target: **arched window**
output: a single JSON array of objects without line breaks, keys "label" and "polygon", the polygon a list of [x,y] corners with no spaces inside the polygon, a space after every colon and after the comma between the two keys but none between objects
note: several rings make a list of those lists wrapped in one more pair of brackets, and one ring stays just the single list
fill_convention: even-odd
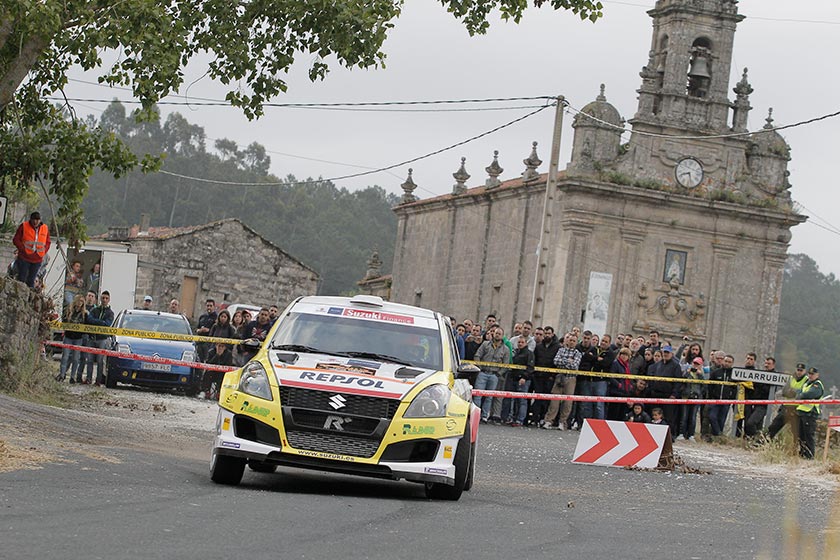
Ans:
[{"label": "arched window", "polygon": [[706,37],[699,37],[694,40],[691,49],[691,55],[687,75],[687,92],[690,96],[697,97],[706,97],[708,93],[712,75],[712,43],[710,39]]}]

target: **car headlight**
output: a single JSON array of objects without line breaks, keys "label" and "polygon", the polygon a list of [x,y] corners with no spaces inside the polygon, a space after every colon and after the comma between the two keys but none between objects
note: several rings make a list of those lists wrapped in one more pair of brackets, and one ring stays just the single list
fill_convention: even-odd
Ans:
[{"label": "car headlight", "polygon": [[194,362],[196,361],[195,356],[195,352],[192,350],[185,350],[182,354],[181,360],[184,361],[190,362]]},{"label": "car headlight", "polygon": [[428,387],[419,393],[412,401],[404,415],[407,418],[441,417],[445,416],[449,401],[451,396],[451,392],[448,386],[443,384],[436,384]]},{"label": "car headlight", "polygon": [[238,390],[247,394],[261,398],[269,401],[273,400],[268,377],[266,371],[260,362],[255,361],[247,364],[243,369],[240,379]]},{"label": "car headlight", "polygon": [[129,344],[125,343],[119,343],[117,346],[117,351],[121,353],[130,354],[131,354],[131,348]]}]

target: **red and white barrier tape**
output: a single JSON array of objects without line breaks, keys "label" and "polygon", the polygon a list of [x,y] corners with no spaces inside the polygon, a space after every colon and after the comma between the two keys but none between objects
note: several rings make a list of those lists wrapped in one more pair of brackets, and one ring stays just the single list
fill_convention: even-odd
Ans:
[{"label": "red and white barrier tape", "polygon": [[213,371],[220,371],[225,372],[237,369],[237,367],[186,361],[173,359],[126,353],[84,346],[70,345],[51,341],[47,341],[43,344],[57,347],[89,353],[127,359],[131,359],[140,361],[188,367]]},{"label": "red and white barrier tape", "polygon": [[662,404],[720,404],[724,405],[737,404],[765,405],[778,404],[789,405],[810,404],[831,405],[840,404],[840,399],[812,400],[733,400],[711,399],[687,399],[619,397],[529,393],[517,392],[478,390],[474,389],[471,394],[475,397],[484,396],[498,398],[522,398],[527,399],[590,402],[623,403]]},{"label": "red and white barrier tape", "polygon": [[[644,398],[548,394],[480,390],[472,389],[472,397],[521,398],[539,400],[547,400],[615,403],[669,404],[742,404],[765,405],[777,404],[786,405],[812,404],[833,405],[840,404],[840,399],[814,400],[742,400],[696,399]],[[227,372],[238,368],[234,366],[227,366],[194,362],[127,353],[84,346],[70,345],[58,342],[44,341],[46,345],[89,353],[127,359],[195,368],[207,370]]]}]

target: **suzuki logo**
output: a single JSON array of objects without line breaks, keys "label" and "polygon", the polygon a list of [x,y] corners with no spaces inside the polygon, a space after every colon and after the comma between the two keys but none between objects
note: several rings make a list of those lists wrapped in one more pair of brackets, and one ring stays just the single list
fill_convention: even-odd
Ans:
[{"label": "suzuki logo", "polygon": [[332,396],[329,400],[329,404],[333,409],[338,410],[346,406],[346,399],[342,396],[337,394]]},{"label": "suzuki logo", "polygon": [[343,417],[332,415],[327,416],[327,417],[323,427],[325,429],[332,429],[340,431],[344,431],[343,424],[350,423],[352,420],[352,418]]}]

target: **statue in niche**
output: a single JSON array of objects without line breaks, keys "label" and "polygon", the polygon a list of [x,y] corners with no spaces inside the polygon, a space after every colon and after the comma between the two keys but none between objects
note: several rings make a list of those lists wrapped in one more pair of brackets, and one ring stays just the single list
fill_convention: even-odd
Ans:
[{"label": "statue in niche", "polygon": [[662,281],[670,284],[674,278],[680,286],[685,283],[685,274],[687,258],[687,252],[668,249],[666,251],[665,266]]}]

